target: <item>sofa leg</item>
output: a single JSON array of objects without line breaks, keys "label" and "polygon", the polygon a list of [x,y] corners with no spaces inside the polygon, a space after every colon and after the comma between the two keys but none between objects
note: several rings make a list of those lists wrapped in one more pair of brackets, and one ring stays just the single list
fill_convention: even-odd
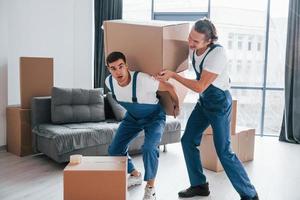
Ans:
[{"label": "sofa leg", "polygon": [[163,152],[167,152],[167,145],[165,145],[167,144],[163,145]]}]

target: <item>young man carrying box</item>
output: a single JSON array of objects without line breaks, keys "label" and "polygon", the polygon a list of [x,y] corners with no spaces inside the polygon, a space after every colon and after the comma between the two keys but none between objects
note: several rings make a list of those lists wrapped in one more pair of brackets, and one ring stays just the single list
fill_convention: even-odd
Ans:
[{"label": "young man carrying box", "polygon": [[[145,172],[144,179],[147,183],[143,200],[152,200],[156,199],[154,184],[158,166],[158,162],[159,152],[158,148],[165,126],[166,115],[164,110],[159,103],[159,101],[156,96],[156,91],[168,91],[170,94],[174,102],[174,118],[178,112],[178,97],[176,94],[173,86],[167,82],[160,82],[149,75],[141,72],[134,71],[130,71],[126,63],[126,59],[123,53],[119,52],[112,52],[107,56],[106,61],[108,69],[111,75],[107,77],[105,83],[112,93],[114,99],[120,103],[127,111],[108,150],[110,156],[128,155],[128,147],[130,142],[136,137],[140,131],[144,130],[145,134],[145,140],[142,149]],[[129,157],[128,162],[128,172],[130,176],[128,180],[128,186],[139,185],[142,183],[141,173],[135,169],[131,159]]]}]

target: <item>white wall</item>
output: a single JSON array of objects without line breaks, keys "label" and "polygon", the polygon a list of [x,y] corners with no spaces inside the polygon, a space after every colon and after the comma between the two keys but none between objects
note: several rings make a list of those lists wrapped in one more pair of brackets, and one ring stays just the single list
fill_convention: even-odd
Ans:
[{"label": "white wall", "polygon": [[73,87],[88,88],[94,88],[94,7],[93,0],[75,0],[74,11],[74,51],[74,80]]},{"label": "white wall", "polygon": [[[7,8],[6,15],[8,27],[8,41],[7,56],[8,76],[7,105],[20,104],[19,79],[19,57],[24,56],[54,57],[54,86],[67,87],[93,88],[93,53],[94,29],[93,0],[25,0],[0,0]],[[0,138],[0,146],[6,143],[5,138],[4,141]],[[1,129],[0,136],[3,134],[3,129]]]},{"label": "white wall", "polygon": [[5,111],[7,103],[7,65],[8,61],[7,57],[8,41],[8,36],[7,9],[7,4],[5,4],[4,0],[0,0],[0,147],[6,144],[6,124]]}]

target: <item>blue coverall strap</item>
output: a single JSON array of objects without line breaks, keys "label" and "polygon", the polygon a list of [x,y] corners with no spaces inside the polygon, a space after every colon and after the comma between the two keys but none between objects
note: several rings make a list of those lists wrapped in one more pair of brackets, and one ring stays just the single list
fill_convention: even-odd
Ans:
[{"label": "blue coverall strap", "polygon": [[109,76],[109,80],[110,88],[112,93],[112,97],[116,100],[116,96],[115,96],[113,82],[112,75]]},{"label": "blue coverall strap", "polygon": [[210,47],[210,48],[207,53],[206,53],[199,66],[199,70],[200,72],[201,73],[197,72],[195,65],[195,53],[196,51],[193,52],[193,56],[192,63],[194,70],[196,74],[196,80],[200,80],[201,74],[202,74],[204,61],[207,56],[211,51],[217,47],[223,47],[219,44],[212,44]]},{"label": "blue coverall strap", "polygon": [[132,86],[132,102],[137,103],[136,88],[136,86],[137,76],[139,72],[137,71],[135,71],[133,75]]},{"label": "blue coverall strap", "polygon": [[197,71],[195,67],[195,62],[196,64],[195,60],[195,56],[196,50],[193,51],[192,60],[192,65],[194,70],[196,74],[196,80],[199,80],[200,78],[200,73],[198,72]]}]

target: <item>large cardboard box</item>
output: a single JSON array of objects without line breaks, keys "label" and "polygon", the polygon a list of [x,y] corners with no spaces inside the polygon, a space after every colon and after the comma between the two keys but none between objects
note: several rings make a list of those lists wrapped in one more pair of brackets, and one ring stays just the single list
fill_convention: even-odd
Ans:
[{"label": "large cardboard box", "polygon": [[18,106],[8,106],[6,109],[7,134],[7,151],[19,156],[23,156],[28,155],[32,153],[32,144],[31,117],[31,110],[29,109],[22,109]]},{"label": "large cardboard box", "polygon": [[[241,162],[245,162],[253,160],[254,156],[255,133],[255,129],[245,129],[241,130],[236,133],[237,134],[231,135],[231,147],[233,152],[237,155]],[[200,154],[202,165],[205,168],[212,171],[219,172],[224,170],[220,161],[216,153],[215,147],[213,141],[213,135],[211,134],[204,134],[202,138],[201,144],[199,148],[200,150]]]},{"label": "large cardboard box", "polygon": [[[189,23],[165,22],[161,21],[135,22],[120,20],[111,20],[104,22],[105,58],[110,53],[114,51],[120,51],[125,54],[130,70],[139,71],[153,75],[157,75],[162,69],[167,69],[178,72],[181,72],[188,69],[188,45],[187,40],[189,32]],[[167,114],[172,116],[174,113],[173,104],[171,98],[167,92],[159,92],[160,101],[164,107]],[[188,90],[180,84],[175,81],[171,81],[174,85],[178,95],[181,106]]]},{"label": "large cardboard box", "polygon": [[[230,125],[231,129],[231,135],[232,135],[236,134],[236,130],[237,118],[237,100],[233,100],[232,103],[232,108],[231,123]],[[213,134],[213,131],[210,125],[204,132],[204,134]]]},{"label": "large cardboard box", "polygon": [[37,96],[51,96],[51,90],[53,86],[53,58],[30,57],[20,57],[20,88],[21,104],[21,108],[26,109],[31,109],[31,101],[32,97]]},{"label": "large cardboard box", "polygon": [[93,200],[114,200],[112,199],[125,200],[127,197],[127,157],[111,157],[107,156],[97,157],[91,157],[83,157],[81,163],[73,165],[68,164],[64,170],[64,200],[80,200],[84,199]]},{"label": "large cardboard box", "polygon": [[127,61],[131,70],[140,71],[154,75],[158,73],[163,69],[168,69],[174,71],[181,72],[188,68],[188,45],[187,40],[189,32],[189,23],[183,23],[159,21],[136,22],[121,20],[112,20],[104,22],[105,58],[110,53],[114,51],[121,51],[126,55]]}]

